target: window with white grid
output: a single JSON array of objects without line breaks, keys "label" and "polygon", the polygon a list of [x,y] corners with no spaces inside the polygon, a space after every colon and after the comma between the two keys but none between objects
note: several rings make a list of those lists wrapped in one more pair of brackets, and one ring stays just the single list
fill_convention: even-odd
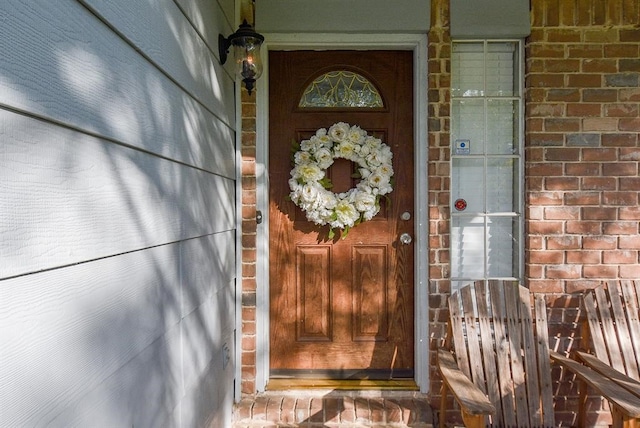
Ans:
[{"label": "window with white grid", "polygon": [[451,128],[451,267],[452,291],[471,281],[493,279],[522,279],[523,252],[522,248],[523,210],[523,148],[522,47],[519,40],[454,41],[452,48]]}]

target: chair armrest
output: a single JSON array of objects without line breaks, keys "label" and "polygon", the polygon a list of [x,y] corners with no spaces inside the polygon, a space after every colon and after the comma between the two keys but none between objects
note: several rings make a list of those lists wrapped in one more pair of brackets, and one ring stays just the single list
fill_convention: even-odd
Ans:
[{"label": "chair armrest", "polygon": [[573,373],[580,379],[615,406],[624,414],[633,418],[640,418],[640,398],[630,393],[618,384],[613,382],[608,378],[586,366],[572,359],[566,357],[554,351],[550,351],[550,357],[554,362],[558,363]]},{"label": "chair armrest", "polygon": [[458,367],[452,354],[444,349],[439,349],[437,355],[438,360],[437,365],[444,381],[458,403],[464,413],[471,415],[486,415],[495,413],[495,408],[486,395],[474,384],[465,375]]},{"label": "chair armrest", "polygon": [[577,351],[576,353],[579,359],[587,366],[613,381],[635,395],[640,397],[640,382],[618,371],[593,355],[582,351]]}]

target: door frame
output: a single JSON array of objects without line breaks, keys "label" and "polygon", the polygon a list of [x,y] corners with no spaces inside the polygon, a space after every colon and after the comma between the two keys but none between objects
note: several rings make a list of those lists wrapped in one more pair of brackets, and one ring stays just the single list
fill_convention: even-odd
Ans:
[{"label": "door frame", "polygon": [[415,197],[414,266],[414,327],[415,381],[423,394],[429,391],[429,360],[428,249],[428,206],[427,165],[428,158],[427,61],[427,34],[364,34],[272,33],[266,34],[262,52],[264,72],[256,87],[256,208],[263,213],[263,221],[258,228],[256,248],[257,265],[256,270],[256,388],[258,392],[263,392],[269,379],[269,221],[268,145],[269,125],[268,50],[412,50],[414,59],[413,71],[414,113],[414,193]]}]

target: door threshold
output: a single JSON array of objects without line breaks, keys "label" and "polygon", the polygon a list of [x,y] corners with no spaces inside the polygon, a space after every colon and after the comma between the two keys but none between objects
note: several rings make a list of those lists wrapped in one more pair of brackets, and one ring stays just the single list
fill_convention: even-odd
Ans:
[{"label": "door threshold", "polygon": [[311,378],[281,379],[276,378],[270,379],[266,387],[266,391],[282,391],[294,389],[320,389],[343,390],[394,390],[415,391],[420,390],[413,379],[397,379],[387,380],[357,379],[339,380]]}]

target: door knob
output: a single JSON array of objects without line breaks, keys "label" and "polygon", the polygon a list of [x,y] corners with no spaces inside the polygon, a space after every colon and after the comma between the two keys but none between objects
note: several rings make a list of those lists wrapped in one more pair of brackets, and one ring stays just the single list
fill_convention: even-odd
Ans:
[{"label": "door knob", "polygon": [[410,234],[405,232],[406,233],[402,233],[400,237],[400,242],[403,244],[407,245],[411,243],[412,242],[412,238]]}]

